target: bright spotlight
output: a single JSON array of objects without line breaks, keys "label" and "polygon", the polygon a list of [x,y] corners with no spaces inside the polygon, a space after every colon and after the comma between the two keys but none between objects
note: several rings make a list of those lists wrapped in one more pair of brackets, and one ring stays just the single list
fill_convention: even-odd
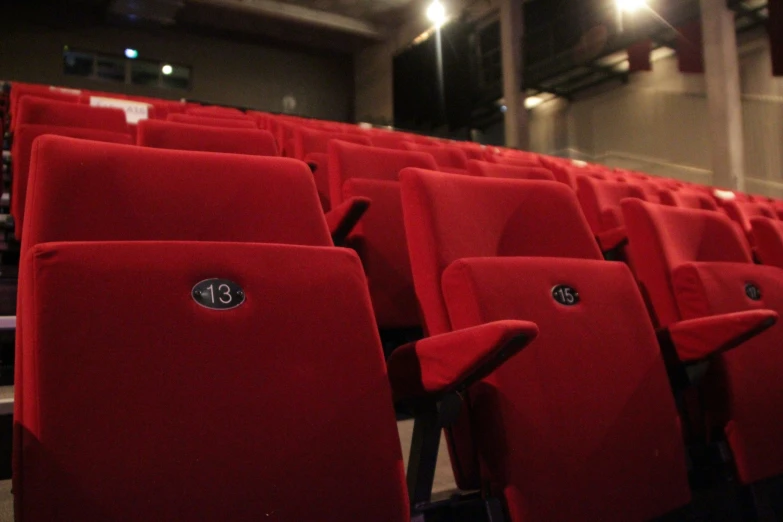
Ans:
[{"label": "bright spotlight", "polygon": [[438,0],[433,0],[427,9],[427,17],[438,29],[445,23],[446,19],[446,13],[444,5]]},{"label": "bright spotlight", "polygon": [[535,96],[530,96],[525,99],[525,105],[526,109],[532,109],[538,106],[543,103],[544,100],[542,98]]},{"label": "bright spotlight", "polygon": [[173,71],[173,67],[171,65],[167,64],[165,65],[163,65],[161,70],[164,75],[168,75],[172,74]]},{"label": "bright spotlight", "polygon": [[137,55],[139,54],[137,50],[129,48],[126,48],[124,51],[125,56],[129,59],[135,59],[139,56]]},{"label": "bright spotlight", "polygon": [[631,13],[635,12],[643,8],[649,7],[648,6],[647,0],[616,0],[618,8],[623,11]]}]

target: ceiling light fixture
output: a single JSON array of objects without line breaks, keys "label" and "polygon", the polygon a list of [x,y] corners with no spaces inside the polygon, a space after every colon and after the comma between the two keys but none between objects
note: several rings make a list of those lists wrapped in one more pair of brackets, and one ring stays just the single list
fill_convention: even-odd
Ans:
[{"label": "ceiling light fixture", "polygon": [[446,20],[446,11],[444,5],[438,0],[433,0],[431,4],[428,7],[426,13],[428,19],[434,24],[436,28],[440,28],[444,24]]}]

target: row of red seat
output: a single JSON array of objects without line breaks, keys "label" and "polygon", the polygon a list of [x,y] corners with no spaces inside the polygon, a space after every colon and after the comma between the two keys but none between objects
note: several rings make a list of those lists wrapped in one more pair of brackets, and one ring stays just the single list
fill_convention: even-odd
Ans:
[{"label": "row of red seat", "polygon": [[[407,478],[413,505],[407,503],[391,401],[415,403],[419,421],[447,429],[455,476],[462,489],[482,489],[485,497],[502,498],[510,520],[645,520],[688,508],[691,499],[685,448],[724,433],[739,484],[755,487],[783,474],[783,403],[781,327],[774,324],[783,308],[783,277],[779,267],[754,265],[746,238],[728,216],[730,204],[697,186],[522,153],[399,134],[400,146],[380,142],[398,133],[205,107],[188,109],[200,122],[139,122],[136,146],[52,129],[31,139],[25,210],[17,336],[15,490],[19,519],[77,518],[257,518],[260,512],[284,520],[360,518],[405,521],[427,494],[414,465]],[[370,202],[370,208],[345,240],[360,256],[333,247],[325,210],[352,198]],[[372,316],[381,329],[424,326],[432,337],[398,348],[384,366]],[[243,140],[222,137],[250,131],[254,148],[265,142],[297,158],[263,158],[256,152],[231,149]],[[242,302],[230,311],[206,308],[197,283],[213,279],[223,300]],[[253,121],[267,130],[232,129],[217,121]],[[463,402],[455,418],[443,419],[448,401]],[[143,492],[152,480],[167,491],[158,498]],[[687,368],[709,364],[706,377],[698,381]],[[303,482],[319,493],[303,502],[299,497]],[[685,399],[697,389],[705,401],[694,408]],[[604,260],[609,249],[629,264]],[[144,425],[144,437],[126,428]],[[16,148],[24,121],[13,134]]]}]

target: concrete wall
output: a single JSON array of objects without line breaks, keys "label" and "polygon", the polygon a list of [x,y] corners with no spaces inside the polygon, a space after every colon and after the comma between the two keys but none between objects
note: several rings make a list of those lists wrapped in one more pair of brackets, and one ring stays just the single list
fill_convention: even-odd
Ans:
[{"label": "concrete wall", "polygon": [[[102,26],[51,28],[21,23],[13,19],[0,17],[0,79],[15,80],[177,99],[183,97],[209,102],[244,106],[262,110],[283,112],[282,98],[291,94],[297,101],[296,113],[307,116],[344,121],[353,119],[354,90],[353,85],[353,60],[351,55],[309,52],[266,46],[237,43],[232,41],[164,31],[148,31]],[[127,47],[137,49],[142,57],[192,66],[191,91],[185,91],[126,85],[63,75],[63,49],[66,45],[73,49],[119,54]]]},{"label": "concrete wall", "polygon": [[[654,61],[652,72],[633,74],[628,85],[616,85],[582,94],[571,103],[560,101],[546,103],[531,111],[531,148],[537,152],[566,154],[616,166],[708,184],[712,182],[710,140],[705,83],[703,75],[682,74],[678,71],[676,55]],[[746,187],[747,192],[783,197],[783,78],[772,78],[768,40],[763,32],[743,36],[739,43],[745,147],[745,164]]]}]

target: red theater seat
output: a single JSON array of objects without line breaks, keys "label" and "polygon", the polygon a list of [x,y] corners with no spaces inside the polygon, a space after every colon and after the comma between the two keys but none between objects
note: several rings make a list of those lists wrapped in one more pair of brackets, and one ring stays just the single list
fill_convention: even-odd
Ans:
[{"label": "red theater seat", "polygon": [[[310,170],[302,162],[281,158],[158,149],[105,143],[54,136],[42,136],[34,143],[21,258],[35,245],[46,242],[132,240],[248,242],[328,246],[332,245]],[[23,318],[32,297],[29,274],[24,264],[20,267],[18,316]],[[16,392],[22,391],[25,380],[24,360],[17,350],[15,382]],[[15,400],[16,418],[24,410],[23,400]],[[24,330],[17,328],[17,347],[19,351]]]},{"label": "red theater seat", "polygon": [[416,287],[428,329],[434,334],[462,329],[498,319],[527,318],[540,322],[541,332],[536,343],[470,390],[462,422],[452,430],[451,458],[460,487],[503,493],[511,520],[648,520],[688,504],[690,495],[677,411],[656,337],[634,279],[626,264],[604,262],[572,191],[559,183],[455,176],[409,168],[401,173],[404,214]]},{"label": "red theater seat", "polygon": [[415,328],[420,325],[418,306],[413,286],[403,221],[398,179],[399,173],[403,168],[413,166],[434,169],[438,168],[431,155],[425,153],[377,148],[333,140],[329,145],[329,166],[331,201],[334,206],[351,197],[367,197],[373,202],[349,242],[360,254],[367,274],[370,291],[378,325],[383,329]]},{"label": "red theater seat", "polygon": [[72,89],[62,89],[55,87],[45,85],[29,84],[18,82],[13,82],[11,87],[10,96],[11,130],[14,131],[18,120],[19,101],[25,96],[32,96],[57,101],[72,103],[78,103],[81,91]]},{"label": "red theater seat", "polygon": [[762,264],[783,268],[783,221],[770,219],[765,217],[754,217],[750,219],[755,246],[755,251]]},{"label": "red theater seat", "polygon": [[88,128],[112,132],[123,133],[128,133],[128,126],[124,110],[114,108],[94,107],[87,105],[45,99],[32,96],[24,96],[19,102],[18,112],[16,116],[16,125],[29,124],[54,125],[54,126]]},{"label": "red theater seat", "polygon": [[174,113],[167,116],[167,121],[215,127],[256,129],[257,125],[255,121],[249,119],[227,118],[211,116],[197,116],[189,114],[184,114]]},{"label": "red theater seat", "polygon": [[622,247],[627,240],[620,205],[623,199],[630,198],[645,199],[645,192],[639,187],[630,183],[614,181],[604,181],[589,175],[584,175],[577,178],[577,192],[579,201],[586,217],[604,252],[608,252]]},{"label": "red theater seat", "polygon": [[469,160],[467,163],[467,170],[469,174],[482,177],[518,179],[556,181],[553,173],[548,169],[542,167],[522,166],[515,166],[495,163],[491,163],[483,161]]},{"label": "red theater seat", "polygon": [[[755,265],[741,234],[726,216],[717,212],[683,209],[627,199],[622,205],[637,277],[649,296],[659,325],[666,326],[678,321],[728,313],[766,308],[783,312],[783,272],[780,268]],[[722,430],[732,451],[740,481],[749,484],[783,473],[783,449],[777,441],[783,440],[783,382],[780,377],[783,372],[783,328],[775,326],[745,344],[742,348],[722,355],[712,363],[704,389],[708,428]]]},{"label": "red theater seat", "polygon": [[[341,249],[270,244],[193,242],[104,242],[42,243],[28,251],[29,293],[35,297],[25,317],[24,354],[29,360],[25,390],[17,392],[28,406],[17,420],[20,436],[17,450],[20,467],[14,486],[16,517],[27,522],[59,520],[210,520],[252,521],[361,520],[408,522],[419,507],[409,505],[391,394],[433,402],[448,391],[460,392],[474,374],[486,373],[537,335],[535,324],[509,321],[408,347],[387,373],[359,260],[353,252]],[[195,286],[209,277],[222,278],[220,297],[242,303],[230,310],[213,310],[200,304],[207,299]],[[223,222],[225,232],[236,222]],[[311,494],[303,499],[303,483]],[[315,201],[312,187],[306,199]]]},{"label": "red theater seat", "polygon": [[13,181],[11,189],[10,212],[14,219],[14,234],[17,240],[21,239],[23,229],[28,179],[34,141],[37,137],[48,134],[78,138],[89,140],[125,144],[131,144],[132,140],[129,134],[112,132],[101,130],[73,127],[63,127],[51,125],[21,124],[17,127],[12,147],[12,162]]},{"label": "red theater seat", "polygon": [[328,153],[328,145],[331,140],[338,140],[366,145],[371,145],[372,143],[370,138],[366,136],[341,132],[326,131],[310,129],[303,127],[298,127],[293,130],[293,148],[290,155],[300,160],[304,160],[310,155],[316,153],[324,155]]},{"label": "red theater seat", "polygon": [[268,156],[277,156],[277,148],[273,135],[266,131],[254,129],[234,128],[223,128],[179,123],[166,121],[146,120],[138,124],[137,144],[141,146],[172,149],[212,152],[218,152]]},{"label": "red theater seat", "polygon": [[215,118],[234,119],[248,119],[246,114],[238,109],[228,107],[212,106],[205,107],[190,107],[185,110],[186,114],[194,116]]},{"label": "red theater seat", "polygon": [[751,246],[755,246],[753,241],[752,226],[749,220],[754,217],[765,217],[771,219],[777,219],[777,215],[774,209],[770,205],[763,203],[757,203],[746,201],[728,200],[723,202],[723,208],[731,219],[741,227],[747,238]]},{"label": "red theater seat", "polygon": [[467,156],[464,151],[455,147],[422,145],[413,143],[403,143],[404,149],[408,150],[428,153],[433,156],[438,167],[443,170],[461,173],[466,172],[467,168]]},{"label": "red theater seat", "polygon": [[716,211],[718,208],[713,198],[704,193],[693,190],[663,190],[660,194],[660,199],[662,204],[681,208]]}]

